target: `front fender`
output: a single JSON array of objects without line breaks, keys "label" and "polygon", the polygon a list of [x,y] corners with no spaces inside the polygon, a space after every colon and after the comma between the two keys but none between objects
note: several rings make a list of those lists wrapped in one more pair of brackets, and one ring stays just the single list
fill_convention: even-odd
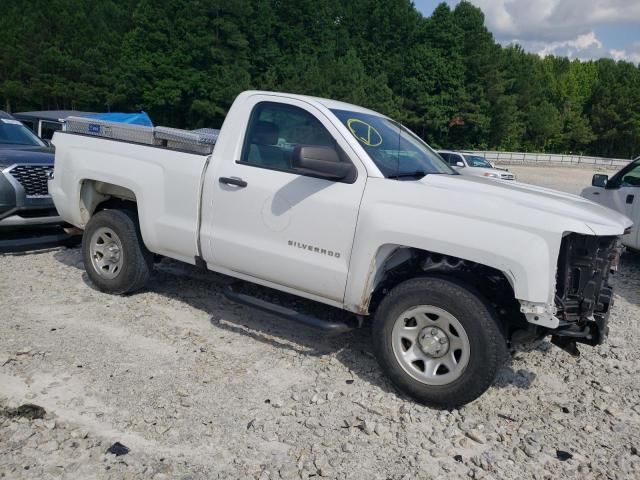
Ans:
[{"label": "front fender", "polygon": [[[523,207],[517,216],[507,207],[502,209],[504,215],[500,217],[500,205],[487,206],[487,201],[475,203],[473,196],[450,196],[443,198],[441,189],[413,188],[406,182],[385,182],[384,191],[378,191],[374,181],[369,183],[363,201],[356,233],[344,303],[346,309],[363,314],[367,314],[370,298],[380,274],[379,270],[391,253],[398,247],[408,247],[460,258],[493,268],[502,272],[512,285],[516,299],[536,304],[553,305],[554,301],[557,261],[564,227],[571,231],[588,234],[593,233],[584,223],[565,220],[556,215],[534,212],[528,217]],[[398,192],[389,192],[390,187]],[[374,184],[371,190],[369,184]]]}]

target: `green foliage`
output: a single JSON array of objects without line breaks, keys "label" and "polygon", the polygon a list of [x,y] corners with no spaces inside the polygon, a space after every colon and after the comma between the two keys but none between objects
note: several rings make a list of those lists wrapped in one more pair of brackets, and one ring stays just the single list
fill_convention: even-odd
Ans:
[{"label": "green foliage", "polygon": [[465,0],[452,9],[442,2],[428,19],[421,15],[410,0],[171,0],[32,0],[27,8],[20,0],[0,0],[0,107],[10,110],[61,109],[147,111],[156,123],[180,127],[220,126],[236,94],[247,89],[264,89],[329,97],[368,107],[402,121],[434,146],[453,148],[487,148],[565,152],[626,157],[640,154],[640,68],[636,65],[604,59],[586,62],[552,57],[542,59],[518,46],[501,47],[484,25],[484,13]]}]

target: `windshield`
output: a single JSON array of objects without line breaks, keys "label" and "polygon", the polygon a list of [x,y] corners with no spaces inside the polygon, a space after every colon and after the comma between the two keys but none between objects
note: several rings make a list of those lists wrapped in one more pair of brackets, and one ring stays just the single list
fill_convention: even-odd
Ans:
[{"label": "windshield", "polygon": [[493,168],[493,166],[483,157],[475,155],[465,155],[464,156],[467,162],[470,167]]},{"label": "windshield", "polygon": [[331,110],[334,114],[349,130],[358,141],[386,178],[419,178],[428,174],[456,174],[436,153],[415,135],[407,129],[396,122],[381,116],[357,112],[341,110]]},{"label": "windshield", "polygon": [[0,144],[6,145],[7,144],[13,145],[36,146],[41,147],[46,145],[41,140],[19,121],[12,119],[0,118]]}]

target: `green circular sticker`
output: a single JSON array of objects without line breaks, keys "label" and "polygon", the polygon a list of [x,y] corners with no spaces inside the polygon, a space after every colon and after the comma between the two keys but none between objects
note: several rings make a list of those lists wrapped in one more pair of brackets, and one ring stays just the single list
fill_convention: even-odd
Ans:
[{"label": "green circular sticker", "polygon": [[372,147],[376,147],[382,144],[382,138],[380,134],[373,126],[362,120],[355,118],[351,118],[347,120],[347,125],[352,134],[361,142],[366,145]]}]

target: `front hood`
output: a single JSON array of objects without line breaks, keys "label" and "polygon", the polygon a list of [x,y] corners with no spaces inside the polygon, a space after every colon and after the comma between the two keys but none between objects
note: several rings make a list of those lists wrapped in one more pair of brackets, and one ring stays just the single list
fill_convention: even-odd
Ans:
[{"label": "front hood", "polygon": [[[443,200],[453,195],[464,200],[468,210],[467,214],[489,217],[496,217],[496,221],[504,221],[509,223],[536,222],[542,227],[557,228],[566,228],[564,231],[600,235],[622,235],[625,229],[632,225],[632,221],[622,214],[578,196],[542,187],[516,182],[508,182],[488,181],[484,179],[460,175],[435,175],[431,174],[422,178],[418,183],[425,187],[441,189]],[[577,228],[580,223],[584,228]]]},{"label": "front hood", "polygon": [[0,165],[27,164],[54,164],[54,156],[53,149],[45,147],[26,147],[12,146],[8,148],[0,148]]}]

